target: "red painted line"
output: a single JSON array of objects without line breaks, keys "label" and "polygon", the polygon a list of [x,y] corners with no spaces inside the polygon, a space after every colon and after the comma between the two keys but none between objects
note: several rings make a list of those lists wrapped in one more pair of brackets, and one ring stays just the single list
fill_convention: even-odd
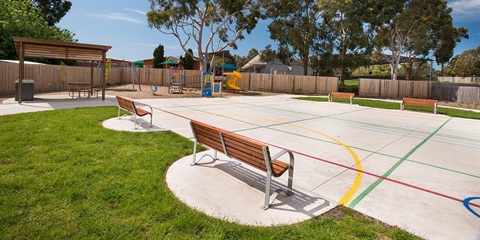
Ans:
[{"label": "red painted line", "polygon": [[[355,168],[317,157],[282,147],[268,143],[262,142],[263,143],[280,149],[287,150],[300,155],[320,161],[333,165],[357,172],[359,172],[388,181],[395,183],[421,191],[425,192],[445,198],[459,202],[463,204],[463,199],[459,199],[448,195],[431,190],[393,179],[376,174],[364,171],[365,170],[359,170]],[[184,116],[168,111],[154,107],[154,109],[185,119],[190,120],[194,120]],[[480,208],[480,204],[476,204],[469,201],[469,205],[475,207]],[[259,141],[245,136],[244,137],[257,141]]]}]

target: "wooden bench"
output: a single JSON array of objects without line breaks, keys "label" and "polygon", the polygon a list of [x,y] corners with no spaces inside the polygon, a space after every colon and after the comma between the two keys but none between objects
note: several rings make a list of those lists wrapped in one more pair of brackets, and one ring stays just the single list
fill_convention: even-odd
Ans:
[{"label": "wooden bench", "polygon": [[[150,127],[152,127],[152,118],[153,110],[150,106],[142,104],[142,106],[141,107],[137,107],[135,102],[132,100],[124,97],[118,96],[116,96],[118,104],[118,118],[120,118],[120,110],[122,109],[126,111],[127,111],[134,116],[134,129],[138,128],[137,127],[136,120],[137,116],[142,117],[148,115],[150,115]],[[147,107],[151,109],[149,111],[143,108]]]},{"label": "wooden bench", "polygon": [[[192,120],[191,126],[195,140],[194,145],[192,166],[197,164],[205,156],[209,156],[217,161],[217,151],[223,153],[229,157],[240,161],[256,168],[266,173],[265,200],[262,209],[267,210],[281,191],[285,192],[288,196],[292,196],[293,173],[294,157],[292,152],[285,150],[281,151],[272,157],[270,156],[269,147],[265,144],[216,127]],[[271,183],[272,177],[279,177],[288,170],[289,175],[288,180],[288,190],[278,189],[271,195]],[[206,155],[202,156],[197,162],[196,157],[196,149],[198,143],[203,144],[214,150],[214,156]],[[288,164],[277,159],[286,153],[289,153],[290,161]]]},{"label": "wooden bench", "polygon": [[331,102],[335,98],[345,99],[349,99],[350,100],[350,104],[353,104],[354,100],[354,93],[340,92],[331,92],[328,96],[328,101]]},{"label": "wooden bench", "polygon": [[438,100],[430,99],[410,98],[404,97],[400,105],[400,109],[403,110],[404,110],[404,106],[413,106],[430,107],[434,109],[434,114],[438,113],[437,112],[437,108]]}]

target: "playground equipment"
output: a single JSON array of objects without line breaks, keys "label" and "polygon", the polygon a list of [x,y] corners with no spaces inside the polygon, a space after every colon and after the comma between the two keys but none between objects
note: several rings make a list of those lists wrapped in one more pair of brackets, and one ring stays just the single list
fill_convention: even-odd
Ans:
[{"label": "playground equipment", "polygon": [[233,78],[229,79],[227,82],[227,87],[234,90],[241,91],[241,90],[242,89],[235,84],[239,79],[240,81],[242,77],[240,73],[236,71],[232,71],[234,72],[223,73],[223,75],[229,76],[233,76]]},{"label": "playground equipment", "polygon": [[214,76],[213,72],[202,72],[202,80],[201,84],[202,90],[202,97],[210,97],[212,96],[212,92]]},{"label": "playground equipment", "polygon": [[184,69],[176,68],[171,68],[171,76],[168,87],[168,92],[171,93],[181,93],[183,92],[183,88],[185,81],[185,71]]},{"label": "playground equipment", "polygon": [[155,86],[151,85],[150,86],[150,90],[152,93],[152,95],[155,95],[158,90],[158,86],[156,84]]},{"label": "playground equipment", "polygon": [[[140,75],[140,72],[136,70],[138,64],[132,61],[112,61],[110,64],[117,66],[122,65],[125,67],[130,67],[131,69],[131,73],[132,91],[136,91],[135,86],[135,82],[137,82],[139,90],[141,91]],[[100,75],[102,70],[101,67],[101,62],[99,62],[95,70],[93,79],[93,86],[100,86],[104,83],[101,82],[101,77]],[[97,73],[98,75],[98,85],[97,82]],[[108,83],[107,81],[107,85],[109,85]]]}]

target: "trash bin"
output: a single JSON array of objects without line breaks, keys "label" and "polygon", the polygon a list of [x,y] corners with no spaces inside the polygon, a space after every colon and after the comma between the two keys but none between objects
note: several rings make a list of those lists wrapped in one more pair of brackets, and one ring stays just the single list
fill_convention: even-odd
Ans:
[{"label": "trash bin", "polygon": [[[33,101],[34,99],[34,85],[35,81],[30,79],[25,79],[23,80],[22,81],[22,88],[21,86],[22,94],[22,101]],[[18,101],[18,97],[17,96],[18,94],[19,80],[16,80],[15,83],[15,101]]]}]

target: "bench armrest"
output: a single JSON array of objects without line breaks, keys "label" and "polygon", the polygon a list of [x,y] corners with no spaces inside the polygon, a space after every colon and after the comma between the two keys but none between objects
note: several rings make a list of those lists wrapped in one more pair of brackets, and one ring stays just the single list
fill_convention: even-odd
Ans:
[{"label": "bench armrest", "polygon": [[154,114],[153,113],[153,110],[151,106],[146,104],[138,103],[140,102],[134,102],[139,105],[141,105],[137,108],[149,108],[150,109],[150,113]]},{"label": "bench armrest", "polygon": [[289,155],[289,163],[293,168],[294,164],[294,156],[292,152],[288,150],[285,150],[285,149],[272,156],[272,160],[275,160],[286,153],[290,154]]}]

